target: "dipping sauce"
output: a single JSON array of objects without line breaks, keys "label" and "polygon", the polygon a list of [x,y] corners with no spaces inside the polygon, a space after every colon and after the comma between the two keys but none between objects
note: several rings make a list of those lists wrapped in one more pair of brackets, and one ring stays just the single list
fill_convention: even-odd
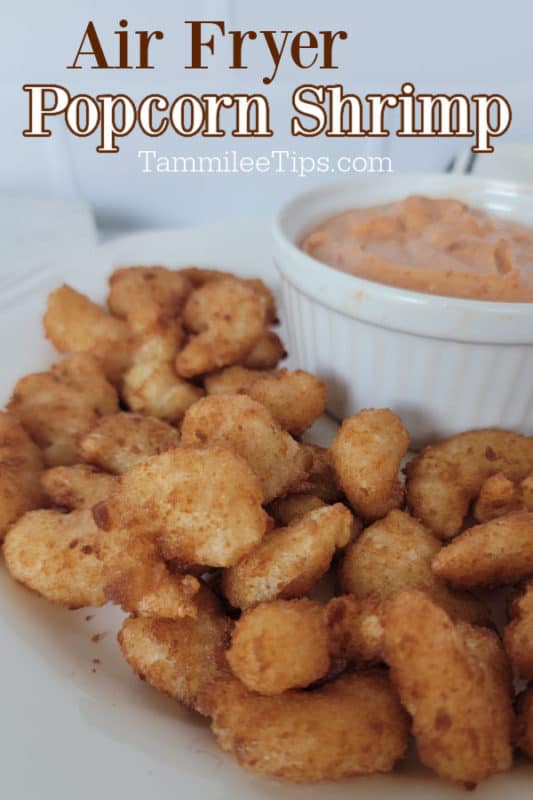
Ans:
[{"label": "dipping sauce", "polygon": [[456,199],[436,199],[420,196],[410,196],[402,201],[348,211],[324,221],[305,237],[301,244],[302,249],[313,257],[342,271],[380,283],[421,292],[452,297],[509,302],[533,302],[533,227],[524,226],[471,207]]}]

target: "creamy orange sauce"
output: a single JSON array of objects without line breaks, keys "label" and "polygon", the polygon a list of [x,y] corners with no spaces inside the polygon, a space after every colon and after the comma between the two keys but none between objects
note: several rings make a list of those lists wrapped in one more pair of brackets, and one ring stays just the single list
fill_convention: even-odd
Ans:
[{"label": "creamy orange sauce", "polygon": [[457,200],[411,196],[401,201],[372,207],[351,210],[327,219],[306,236],[301,244],[303,250],[318,260],[356,276],[389,285],[437,295],[495,301],[518,302],[533,302],[533,227],[527,227],[473,208]]}]

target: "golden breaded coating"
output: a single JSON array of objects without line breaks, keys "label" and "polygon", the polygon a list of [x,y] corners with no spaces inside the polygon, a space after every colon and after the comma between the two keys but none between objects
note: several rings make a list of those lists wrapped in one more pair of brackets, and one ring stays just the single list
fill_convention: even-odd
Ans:
[{"label": "golden breaded coating", "polygon": [[325,610],[322,604],[303,598],[292,600],[277,600],[267,603],[262,603],[244,612],[234,627],[230,647],[227,652],[227,660],[234,674],[251,690],[263,695],[277,695],[289,689],[306,687],[326,675],[330,666],[328,634],[325,622]]},{"label": "golden breaded coating", "polygon": [[229,394],[236,394],[240,392],[260,377],[273,374],[271,370],[250,369],[239,365],[233,365],[206,376],[204,380],[204,385],[208,395]]},{"label": "golden breaded coating", "polygon": [[340,503],[312,511],[292,523],[288,527],[275,530],[264,537],[263,542],[237,564],[224,572],[222,576],[222,586],[225,596],[234,607],[245,609],[259,602],[267,602],[277,598],[288,599],[304,596],[328,569],[337,548],[345,547],[353,534],[353,517],[347,508]]},{"label": "golden breaded coating", "polygon": [[201,375],[231,364],[237,363],[249,353],[264,331],[266,315],[264,304],[254,291],[238,280],[226,279],[208,283],[191,294],[184,308],[183,317],[185,326],[194,335],[176,357],[176,369],[179,376],[185,378]]},{"label": "golden breaded coating", "polygon": [[42,454],[21,425],[15,415],[0,410],[0,543],[10,526],[26,512],[39,507],[44,499],[40,481],[44,464]]},{"label": "golden breaded coating", "polygon": [[331,451],[326,448],[307,442],[303,442],[302,446],[311,458],[311,465],[307,476],[304,481],[292,488],[294,492],[310,493],[319,497],[326,503],[334,503],[342,499],[343,495],[338,486],[336,476],[333,468]]},{"label": "golden breaded coating", "polygon": [[116,385],[119,381],[130,360],[131,333],[125,321],[112,316],[105,309],[94,303],[87,297],[65,284],[49,294],[47,309],[43,319],[46,335],[60,353],[89,353],[97,358],[109,380]]},{"label": "golden breaded coating", "polygon": [[422,762],[443,778],[473,786],[491,774],[509,769],[513,760],[510,742],[512,718],[510,675],[504,652],[496,635],[485,629],[473,627],[463,622],[456,624],[422,592],[409,591],[398,594],[388,603],[384,618],[385,642],[385,658],[391,669],[391,678],[399,693],[401,701],[412,717],[413,730]]},{"label": "golden breaded coating", "polygon": [[78,608],[86,606],[102,606],[105,602],[102,563],[96,555],[96,541],[98,532],[90,510],[81,510],[66,514],[53,510],[39,510],[26,513],[7,533],[3,547],[6,566],[15,579],[51,602],[71,608]]},{"label": "golden breaded coating", "polygon": [[229,674],[225,658],[225,648],[229,640],[232,626],[231,620],[223,615],[216,597],[204,585],[196,596],[197,616],[173,620],[140,617],[126,619],[118,635],[119,644],[124,656],[134,671],[156,689],[166,693],[187,707],[203,713],[199,699],[200,693],[209,685],[221,677]]},{"label": "golden breaded coating", "polygon": [[192,284],[195,288],[199,288],[211,282],[223,279],[230,279],[238,281],[255,292],[265,307],[266,321],[269,324],[277,322],[277,311],[275,298],[268,286],[260,278],[240,278],[232,273],[213,269],[205,268],[189,267],[180,270],[180,274],[186,277]]},{"label": "golden breaded coating", "polygon": [[160,322],[150,328],[137,342],[133,349],[132,364],[123,377],[122,394],[129,408],[133,411],[161,419],[170,423],[178,423],[189,406],[198,400],[204,394],[203,390],[177,376],[175,368],[175,361],[182,335],[180,324],[176,320],[164,323]]},{"label": "golden breaded coating", "polygon": [[452,592],[443,581],[435,576],[432,570],[432,560],[441,549],[441,542],[426,528],[407,513],[394,509],[383,519],[376,522],[364,530],[360,537],[347,547],[340,571],[341,584],[343,591],[361,599],[372,596],[384,602],[403,590],[417,589],[425,592],[453,618],[460,618],[475,624],[486,624],[489,620],[488,610],[478,600],[463,592]]},{"label": "golden breaded coating", "polygon": [[97,538],[97,551],[103,565],[103,576],[104,592],[106,599],[122,607],[124,611],[139,616],[172,619],[197,616],[195,597],[201,587],[197,578],[188,574],[178,574],[163,559],[157,539],[153,534],[135,529],[113,527],[107,508],[107,502],[103,502],[93,507],[92,511],[94,520],[102,532]]},{"label": "golden breaded coating", "polygon": [[126,319],[134,330],[144,329],[146,325],[162,319],[179,317],[186,300],[194,285],[181,271],[168,269],[160,266],[119,267],[110,276],[108,302],[109,309],[114,315]]},{"label": "golden breaded coating", "polygon": [[418,518],[440,538],[447,539],[454,537],[460,531],[472,500],[477,497],[485,480],[494,473],[500,473],[510,480],[517,482],[523,480],[533,469],[533,438],[498,429],[487,429],[463,433],[427,447],[407,465],[407,500],[412,513]]},{"label": "golden breaded coating", "polygon": [[90,508],[96,504],[105,500],[116,487],[117,477],[100,471],[91,465],[83,464],[78,464],[71,466],[61,466],[48,469],[42,474],[41,483],[48,499],[52,505],[71,510]]},{"label": "golden breaded coating", "polygon": [[106,513],[109,519],[109,527],[127,530],[132,536],[137,534],[157,539],[157,547],[165,559],[177,559],[183,564],[196,564],[215,567],[225,567],[236,563],[261,541],[267,527],[267,516],[262,507],[262,494],[259,482],[243,459],[227,450],[217,447],[201,449],[179,447],[145,460],[123,475],[117,491],[106,503]]},{"label": "golden breaded coating", "polygon": [[247,368],[257,370],[267,370],[276,368],[280,361],[287,357],[287,353],[284,345],[279,336],[273,331],[266,330],[261,335],[252,348],[238,363]]},{"label": "golden breaded coating", "polygon": [[259,278],[241,278],[240,280],[249,288],[253,290],[260,299],[264,307],[265,313],[265,320],[268,325],[278,323],[278,316],[276,300],[270,288]]},{"label": "golden breaded coating", "polygon": [[81,435],[98,420],[105,415],[114,414],[118,409],[118,396],[93,357],[85,354],[77,354],[54,365],[49,372],[34,373],[21,378],[15,386],[8,407],[43,451],[45,462],[48,466],[69,465],[78,462],[78,442]]},{"label": "golden breaded coating", "polygon": [[406,750],[408,734],[407,719],[384,672],[375,670],[343,676],[312,691],[290,691],[274,697],[266,697],[250,692],[237,680],[218,683],[205,693],[212,717],[212,729],[222,750],[233,753],[240,765],[256,772],[299,782],[313,782],[340,779],[355,775],[390,771]]},{"label": "golden breaded coating", "polygon": [[327,396],[326,384],[310,373],[299,370],[292,372],[285,369],[256,379],[242,391],[266,407],[280,426],[294,435],[301,435],[323,414],[326,408]]},{"label": "golden breaded coating", "polygon": [[333,465],[340,485],[354,510],[366,519],[373,520],[384,516],[390,510],[401,505],[403,501],[403,490],[398,480],[398,473],[401,461],[409,446],[409,437],[400,420],[393,412],[387,409],[366,409],[344,421],[331,446]]},{"label": "golden breaded coating", "polygon": [[511,621],[505,629],[504,637],[505,647],[515,672],[520,678],[533,680],[533,580],[529,580],[522,588],[522,592],[512,601],[510,608]]},{"label": "golden breaded coating", "polygon": [[325,412],[327,398],[327,391],[325,383],[309,373],[299,370],[292,372],[286,369],[274,371],[252,370],[239,366],[233,366],[206,378],[205,383],[208,394],[246,394],[264,405],[270,412],[275,421],[283,428],[294,435],[301,435]]},{"label": "golden breaded coating", "polygon": [[533,686],[531,686],[518,697],[517,708],[516,742],[519,749],[526,755],[533,759]]},{"label": "golden breaded coating", "polygon": [[434,574],[460,587],[498,586],[515,583],[533,574],[533,512],[518,511],[470,528],[462,533],[436,555],[432,563]]},{"label": "golden breaded coating", "polygon": [[136,464],[146,458],[177,446],[179,442],[179,435],[177,430],[161,420],[138,414],[120,412],[96,421],[80,440],[79,453],[82,460],[110,473],[121,474],[128,471]]},{"label": "golden breaded coating", "polygon": [[265,504],[291,491],[292,486],[306,478],[310,464],[310,458],[305,449],[277,424],[264,406],[248,397],[239,395],[219,395],[203,398],[189,408],[184,417],[181,432],[183,444],[192,446],[215,445],[225,447],[243,457],[249,464],[261,482]]},{"label": "golden breaded coating", "polygon": [[521,481],[519,486],[521,499],[524,506],[527,510],[533,512],[533,472],[527,476]]},{"label": "golden breaded coating", "polygon": [[300,518],[311,511],[325,507],[326,503],[321,499],[315,495],[309,494],[291,494],[276,500],[269,506],[268,511],[275,521],[278,526],[283,527]]},{"label": "golden breaded coating", "polygon": [[501,473],[496,473],[487,478],[482,485],[477,499],[473,509],[473,514],[476,520],[481,523],[523,508],[519,486],[508,479]]},{"label": "golden breaded coating", "polygon": [[385,606],[384,602],[374,597],[368,597],[361,599],[356,598],[352,595],[345,595],[331,599],[326,605],[326,623],[328,628],[329,646],[332,658],[354,663],[361,667],[382,661],[382,654],[384,641],[383,617]]}]

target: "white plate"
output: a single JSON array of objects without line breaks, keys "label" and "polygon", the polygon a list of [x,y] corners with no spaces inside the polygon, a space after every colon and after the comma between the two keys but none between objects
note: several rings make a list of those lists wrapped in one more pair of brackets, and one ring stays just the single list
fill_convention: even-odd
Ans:
[{"label": "white plate", "polygon": [[[301,800],[346,800],[356,794],[365,800],[448,800],[465,797],[463,789],[439,782],[433,775],[408,761],[391,775],[355,779],[341,783],[302,787],[257,777],[240,769],[233,760],[218,749],[206,723],[137,679],[120,656],[114,637],[122,615],[114,608],[70,612],[53,607],[14,583],[0,566],[0,640],[3,648],[0,663],[0,713],[2,737],[2,797],[11,800],[94,800],[113,797],[131,800],[174,800],[191,796],[213,800]],[[269,224],[254,222],[138,235],[119,240],[85,253],[74,263],[26,282],[0,299],[1,403],[6,401],[14,381],[26,372],[45,368],[55,355],[42,336],[40,320],[48,292],[64,279],[99,301],[104,298],[106,278],[113,265],[157,262],[172,266],[195,264],[231,269],[242,275],[259,275],[275,287],[279,281],[270,259]],[[533,766],[522,763],[509,774],[494,777],[476,789],[476,800],[525,800],[530,797]],[[331,432],[324,423],[316,433],[325,442]]]}]

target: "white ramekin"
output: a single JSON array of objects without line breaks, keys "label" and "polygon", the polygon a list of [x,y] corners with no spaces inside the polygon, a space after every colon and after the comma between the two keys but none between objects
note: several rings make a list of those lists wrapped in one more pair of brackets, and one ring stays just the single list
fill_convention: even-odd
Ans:
[{"label": "white ramekin", "polygon": [[329,411],[340,420],[366,407],[389,407],[401,416],[412,437],[412,446],[418,448],[434,438],[485,426],[505,427],[533,435],[533,303],[502,303],[449,298],[395,288],[345,274],[310,257],[299,248],[302,237],[320,221],[343,210],[395,200],[410,194],[454,197],[531,224],[533,220],[533,187],[477,179],[467,175],[424,174],[368,176],[301,194],[283,208],[274,226],[274,259],[281,276],[284,320],[287,324],[290,353],[294,363],[326,379],[329,389]]}]

